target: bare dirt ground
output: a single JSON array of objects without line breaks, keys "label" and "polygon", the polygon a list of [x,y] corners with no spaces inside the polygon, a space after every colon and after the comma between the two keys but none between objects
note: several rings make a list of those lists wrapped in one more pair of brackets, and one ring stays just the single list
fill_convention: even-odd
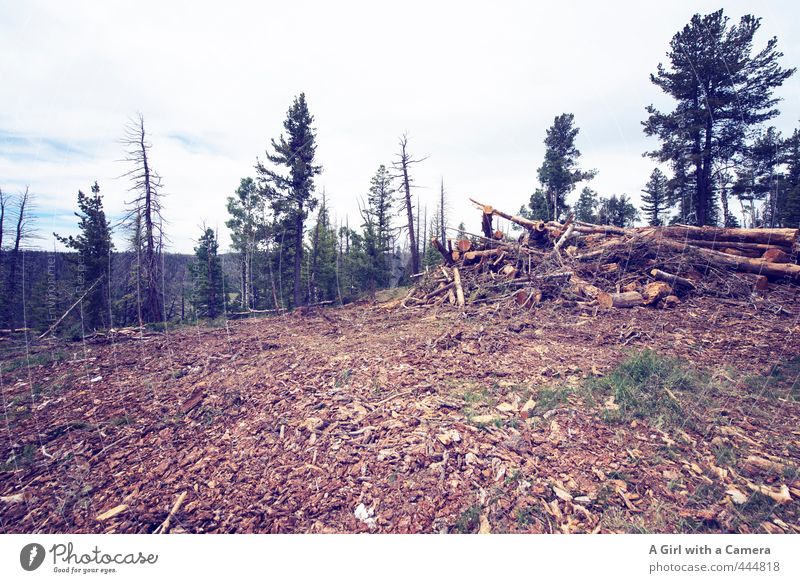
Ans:
[{"label": "bare dirt ground", "polygon": [[[181,499],[168,527],[172,532],[695,532],[800,532],[800,458],[797,290],[774,301],[740,302],[697,297],[672,310],[638,308],[593,312],[551,304],[531,311],[503,306],[469,307],[464,314],[452,308],[385,309],[370,303],[230,323],[221,327],[192,327],[115,342],[53,343],[3,360],[2,387],[4,419],[0,419],[0,532],[155,532]],[[648,348],[699,375],[692,383],[647,387],[658,406],[612,399],[614,366]]]}]

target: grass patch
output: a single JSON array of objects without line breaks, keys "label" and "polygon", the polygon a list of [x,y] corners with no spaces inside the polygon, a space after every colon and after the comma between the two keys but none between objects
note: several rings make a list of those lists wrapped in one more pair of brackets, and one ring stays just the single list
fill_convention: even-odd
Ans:
[{"label": "grass patch", "polygon": [[107,423],[110,427],[116,427],[133,424],[133,420],[127,415],[123,415],[111,418],[110,418]]},{"label": "grass patch", "polygon": [[517,525],[521,528],[528,528],[535,525],[539,526],[543,532],[549,531],[551,524],[550,520],[548,516],[541,506],[537,505],[529,505],[517,510],[515,514],[515,518]]},{"label": "grass patch", "polygon": [[793,356],[772,365],[765,375],[753,375],[745,377],[742,382],[749,392],[769,398],[788,398],[794,400],[800,400],[800,356]]},{"label": "grass patch", "polygon": [[334,386],[338,388],[347,385],[352,375],[352,369],[347,368],[341,371],[337,376],[335,380]]},{"label": "grass patch", "polygon": [[477,533],[480,527],[480,517],[482,509],[480,505],[475,504],[470,506],[461,512],[453,528],[453,532],[461,534],[466,534]]},{"label": "grass patch", "polygon": [[600,523],[606,529],[615,533],[638,534],[651,534],[652,532],[641,517],[636,516],[632,516],[616,508],[613,508],[603,513]]},{"label": "grass patch", "polygon": [[0,366],[0,371],[4,374],[10,373],[22,368],[41,366],[64,360],[69,356],[67,352],[63,351],[55,351],[53,352],[43,352],[27,355],[23,355],[16,358],[10,359],[4,362]]},{"label": "grass patch", "polygon": [[[651,350],[645,350],[628,357],[603,378],[589,380],[587,386],[590,392],[613,396],[616,408],[606,408],[604,415],[609,422],[626,422],[636,418],[648,419],[658,426],[682,425],[690,420],[689,415],[691,409],[699,405],[700,396],[708,386],[708,380],[676,359],[664,357]],[[692,402],[690,407],[679,398],[692,394]]]},{"label": "grass patch", "polygon": [[737,460],[737,456],[734,448],[731,445],[721,444],[712,446],[712,452],[715,457],[717,467],[718,466],[734,466]]},{"label": "grass patch", "polygon": [[35,461],[37,450],[37,445],[33,443],[26,443],[23,447],[12,450],[12,454],[9,459],[0,463],[0,472],[11,472],[21,467],[23,468],[31,466]]},{"label": "grass patch", "polygon": [[763,522],[769,520],[778,504],[765,495],[759,492],[754,492],[743,505],[734,508],[735,515],[734,526],[739,527],[745,524],[750,532],[757,532]]},{"label": "grass patch", "polygon": [[567,402],[567,397],[574,391],[569,387],[561,387],[553,388],[547,387],[541,389],[537,392],[535,397],[536,405],[534,409],[534,414],[541,414],[547,411],[552,410]]}]

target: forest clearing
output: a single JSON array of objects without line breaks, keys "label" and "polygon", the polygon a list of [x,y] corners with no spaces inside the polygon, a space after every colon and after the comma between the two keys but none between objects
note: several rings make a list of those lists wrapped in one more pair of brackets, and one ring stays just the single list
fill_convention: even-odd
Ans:
[{"label": "forest clearing", "polygon": [[[51,19],[42,7],[8,9],[7,53],[24,48],[3,75],[14,81],[0,138],[0,532],[20,535],[262,533],[800,534],[800,92],[791,17],[717,11],[689,14],[686,6],[608,8],[604,5],[490,8],[461,5],[356,9],[249,3],[234,18],[223,9],[137,9],[121,16],[116,9],[67,10]],[[684,572],[670,553],[674,540],[616,556],[601,547],[609,537],[589,537],[605,564],[650,572]],[[382,563],[403,551],[388,537],[388,554],[365,552],[368,537],[352,537],[358,554],[335,553],[350,581],[388,571]],[[264,554],[245,550],[246,538],[225,554],[192,553],[224,570],[248,564],[262,574]],[[793,576],[779,547],[787,537],[768,537],[776,555],[770,563],[690,565]],[[310,545],[282,554],[283,537],[269,537],[272,553],[293,571],[309,556],[330,567]],[[25,540],[18,566],[31,572],[45,561],[45,546]],[[492,567],[532,548],[498,547],[479,561]],[[541,558],[562,575],[576,546]],[[433,546],[448,579],[467,580]],[[505,537],[545,545],[565,537]],[[409,551],[408,567],[434,572]],[[109,549],[129,537],[101,537]],[[48,560],[60,572],[56,540]],[[140,537],[143,548],[168,537]],[[596,569],[586,558],[567,566]]]},{"label": "forest clearing", "polygon": [[304,307],[289,314],[156,331],[145,329],[91,336],[81,343],[50,340],[29,347],[4,345],[2,380],[6,430],[0,445],[0,502],[4,532],[224,532],[228,533],[425,532],[800,532],[800,430],[797,286],[772,284],[745,297],[689,294],[676,305],[603,309],[595,299],[574,300],[568,295],[533,305],[500,295],[491,302],[400,306],[415,290],[398,289],[342,308]]}]

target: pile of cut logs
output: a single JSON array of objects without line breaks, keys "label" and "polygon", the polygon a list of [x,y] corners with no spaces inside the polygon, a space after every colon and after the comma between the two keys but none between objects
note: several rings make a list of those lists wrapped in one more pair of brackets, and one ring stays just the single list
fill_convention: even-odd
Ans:
[{"label": "pile of cut logs", "polygon": [[[443,264],[419,275],[416,284],[400,303],[404,307],[449,303],[460,307],[468,304],[509,299],[526,308],[548,300],[596,305],[602,308],[620,308],[646,305],[665,308],[679,304],[682,298],[690,294],[742,297],[777,283],[800,284],[800,267],[797,263],[799,229],[754,229],[703,227],[680,225],[628,228],[579,222],[570,217],[564,223],[539,221],[507,213],[472,200],[482,214],[482,234],[440,241],[435,238],[430,243],[442,254]],[[494,227],[497,216],[521,228],[521,235],[512,238]]]}]

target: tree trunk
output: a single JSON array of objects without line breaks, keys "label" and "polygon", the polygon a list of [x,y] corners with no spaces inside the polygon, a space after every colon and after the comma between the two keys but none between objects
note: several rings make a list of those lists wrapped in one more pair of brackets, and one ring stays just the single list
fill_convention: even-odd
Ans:
[{"label": "tree trunk", "polygon": [[631,291],[632,292],[612,293],[600,292],[597,297],[599,305],[604,308],[624,308],[638,306],[642,305],[643,301],[643,297],[639,292]]},{"label": "tree trunk", "polygon": [[800,279],[800,265],[773,263],[761,260],[735,256],[708,249],[693,247],[688,243],[681,242],[668,239],[660,239],[657,244],[681,252],[694,252],[700,256],[704,262],[719,268],[758,274],[773,277],[789,277],[795,280]]},{"label": "tree trunk", "polygon": [[295,247],[293,275],[293,302],[295,308],[301,305],[301,263],[302,259],[303,215],[302,204],[298,204],[297,215],[295,222],[295,239],[294,243]]},{"label": "tree trunk", "polygon": [[408,169],[408,158],[405,152],[404,146],[401,160],[403,179],[404,197],[407,214],[410,248],[412,259],[412,269],[413,273],[418,273],[420,269],[419,256],[419,251],[414,226],[413,205],[411,196]]},{"label": "tree trunk", "polygon": [[652,232],[674,239],[694,239],[708,241],[714,241],[720,246],[736,247],[733,245],[725,245],[722,243],[755,243],[771,245],[778,245],[791,248],[800,233],[800,229],[783,228],[779,229],[748,229],[738,228],[700,227],[680,225],[671,226],[642,228],[638,231],[643,233]]},{"label": "tree trunk", "polygon": [[668,273],[658,269],[652,269],[650,273],[655,279],[665,282],[673,287],[673,288],[687,290],[696,290],[696,285],[691,280]]},{"label": "tree trunk", "polygon": [[465,299],[459,271],[457,267],[453,267],[453,277],[456,291],[457,305],[462,308],[465,304]]}]

